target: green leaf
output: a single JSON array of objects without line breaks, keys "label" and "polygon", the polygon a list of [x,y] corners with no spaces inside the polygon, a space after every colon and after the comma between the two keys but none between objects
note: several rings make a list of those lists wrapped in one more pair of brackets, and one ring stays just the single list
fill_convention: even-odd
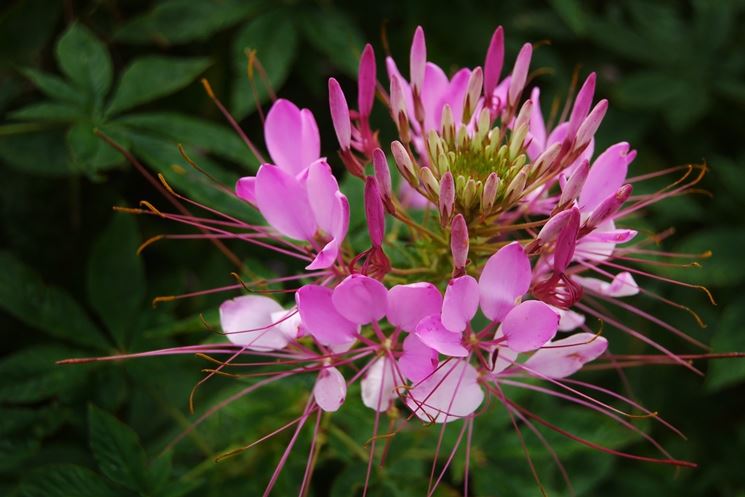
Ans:
[{"label": "green leaf", "polygon": [[85,96],[78,90],[56,75],[49,74],[30,68],[21,70],[22,74],[26,77],[43,93],[47,96],[53,99],[76,104],[80,106],[85,102]]},{"label": "green leaf", "polygon": [[301,20],[307,40],[325,55],[341,70],[351,77],[357,74],[358,62],[364,43],[364,39],[356,24],[350,20],[347,16],[337,9],[328,8],[305,12]]},{"label": "green leaf", "polygon": [[0,273],[0,307],[27,325],[40,330],[54,337],[87,347],[102,349],[107,348],[107,343],[81,307],[63,290],[46,285],[40,277],[13,255],[7,252],[0,252],[0,265],[3,269]]},{"label": "green leaf", "polygon": [[115,167],[123,163],[123,158],[116,150],[93,133],[96,127],[91,121],[80,121],[69,129],[66,136],[66,141],[69,153],[76,171],[93,175],[97,172]]},{"label": "green leaf", "polygon": [[23,497],[121,497],[122,493],[114,489],[99,475],[84,467],[70,464],[60,464],[37,469],[26,477],[20,487],[18,494]]},{"label": "green leaf", "polygon": [[[745,352],[745,307],[734,302],[726,308],[716,330],[711,345],[714,353]],[[707,377],[707,390],[712,391],[717,391],[741,382],[745,379],[745,361],[741,357],[731,359],[718,359],[710,361]]]},{"label": "green leaf", "polygon": [[551,0],[550,2],[554,9],[559,15],[576,34],[580,35],[584,34],[587,28],[587,21],[585,11],[579,0]]},{"label": "green leaf", "polygon": [[114,35],[117,40],[132,43],[156,43],[161,45],[179,44],[203,40],[216,32],[227,28],[239,22],[245,17],[256,11],[262,6],[264,2],[253,0],[204,0],[197,2],[190,0],[167,0],[158,3],[148,12],[128,22]]},{"label": "green leaf", "polygon": [[74,121],[82,117],[81,111],[79,107],[62,102],[48,101],[42,101],[27,105],[8,114],[8,117],[18,120],[31,121],[58,122],[67,122]]},{"label": "green leaf", "polygon": [[258,72],[254,71],[253,89],[248,80],[246,50],[254,50],[266,73],[269,83],[276,93],[285,82],[295,60],[297,49],[297,32],[291,20],[283,11],[274,11],[253,19],[238,32],[233,43],[232,54],[234,76],[231,95],[232,111],[239,120],[255,108],[257,98],[261,104],[270,96],[266,85]]},{"label": "green leaf", "polygon": [[102,473],[112,480],[133,490],[147,489],[148,485],[147,478],[146,456],[137,434],[129,427],[110,414],[94,406],[89,406],[88,412],[89,420],[89,434],[91,447],[94,456]]},{"label": "green leaf", "polygon": [[648,71],[634,74],[623,79],[615,88],[616,99],[621,103],[635,108],[654,109],[664,109],[673,102],[686,98],[688,88],[686,83],[679,78],[663,73],[655,71]]},{"label": "green leaf", "polygon": [[107,114],[115,114],[139,105],[173,93],[185,87],[209,66],[209,60],[204,58],[183,58],[152,56],[147,56],[136,60],[127,67],[124,72],[107,110]]},{"label": "green leaf", "polygon": [[115,213],[111,221],[94,243],[88,262],[87,273],[87,288],[89,301],[113,335],[118,346],[126,348],[129,342],[128,338],[134,326],[138,324],[135,318],[140,311],[145,297],[145,275],[141,259],[136,253],[140,239],[136,221],[132,215]]},{"label": "green leaf", "polygon": [[250,167],[253,172],[258,168],[258,162],[235,132],[221,125],[182,114],[162,112],[163,113],[147,113],[128,115],[117,119],[117,123],[145,132],[154,137],[165,139],[172,142],[174,146],[178,144],[190,145],[212,153],[218,156]]},{"label": "green leaf", "polygon": [[55,361],[81,355],[80,351],[52,346],[37,346],[16,352],[0,361],[0,402],[25,403],[32,403],[65,393],[78,387],[86,374],[86,369],[78,366],[57,365]]},{"label": "green leaf", "polygon": [[62,70],[74,84],[85,90],[91,95],[99,98],[105,96],[111,86],[113,70],[111,60],[107,48],[93,33],[80,23],[73,23],[57,42],[56,53],[57,60]]}]

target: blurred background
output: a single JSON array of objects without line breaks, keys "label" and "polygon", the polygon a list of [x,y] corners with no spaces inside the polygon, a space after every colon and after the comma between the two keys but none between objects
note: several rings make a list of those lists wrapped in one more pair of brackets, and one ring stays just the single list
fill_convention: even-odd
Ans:
[{"label": "blurred background", "polygon": [[[0,8],[0,314],[0,495],[55,497],[259,495],[290,437],[284,433],[243,454],[215,463],[217,455],[252,442],[300,413],[313,378],[297,378],[232,404],[168,451],[163,449],[197,417],[188,411],[188,395],[208,363],[192,356],[70,366],[54,365],[61,358],[108,355],[215,340],[216,308],[227,293],[151,306],[152,298],[232,284],[236,265],[206,241],[160,241],[136,256],[137,245],[154,235],[187,231],[157,218],[113,213],[112,205],[136,207],[142,198],[166,209],[168,201],[93,130],[98,128],[134,154],[152,172],[162,172],[179,192],[249,220],[246,206],[217,190],[179,156],[178,143],[213,177],[229,185],[258,166],[198,83],[203,76],[257,144],[263,145],[257,101],[267,110],[272,94],[258,76],[248,82],[246,50],[255,50],[274,91],[314,111],[322,133],[322,148],[343,178],[327,107],[326,79],[335,75],[352,99],[358,54],[366,40],[375,46],[380,80],[387,84],[382,60],[388,50],[406,67],[411,34],[418,23],[425,27],[429,58],[447,70],[482,64],[489,37],[499,23],[506,28],[508,66],[524,40],[536,43],[532,80],[541,86],[544,111],[565,98],[574,73],[598,72],[598,93],[612,102],[595,150],[625,139],[639,151],[631,175],[689,163],[706,163],[711,168],[698,193],[657,204],[633,223],[648,234],[676,228],[660,247],[684,253],[713,252],[700,269],[654,268],[669,277],[708,286],[718,302],[713,307],[701,291],[647,280],[644,285],[697,311],[708,325],[702,329],[686,311],[638,298],[633,302],[721,351],[745,350],[745,118],[745,0],[620,0],[615,2],[568,0],[479,2],[430,0],[361,2],[228,0],[64,0],[5,1]],[[630,496],[745,496],[745,360],[699,362],[704,378],[673,366],[652,366],[626,371],[634,397],[681,429],[687,441],[648,420],[633,420],[677,457],[699,463],[699,469],[685,470],[608,456],[549,432],[545,435],[566,466],[577,495]],[[310,494],[341,496],[359,495],[373,419],[353,390],[341,411],[323,423],[321,452]],[[540,496],[505,412],[493,404],[476,422],[470,480],[471,495]],[[372,495],[425,495],[438,429],[427,428],[401,434],[391,444],[386,466],[373,472]],[[514,392],[515,398],[571,432],[613,448],[643,455],[655,455],[649,444],[610,421],[553,400]],[[530,433],[525,438],[549,496],[571,495],[549,454]],[[239,245],[231,246],[242,262],[241,274],[268,275],[287,271],[288,262]],[[197,415],[253,380],[214,377],[194,396]],[[273,494],[296,495],[302,479],[309,441],[304,433]],[[436,495],[460,496],[465,472],[461,451]],[[679,353],[696,353],[690,345],[632,318],[628,322]],[[649,352],[614,329],[607,329],[614,353]],[[586,377],[620,391],[625,389],[617,373],[597,372]],[[442,463],[459,430],[447,431]],[[390,125],[378,108],[377,120],[389,137]],[[359,188],[343,180],[348,195],[359,195]]]}]

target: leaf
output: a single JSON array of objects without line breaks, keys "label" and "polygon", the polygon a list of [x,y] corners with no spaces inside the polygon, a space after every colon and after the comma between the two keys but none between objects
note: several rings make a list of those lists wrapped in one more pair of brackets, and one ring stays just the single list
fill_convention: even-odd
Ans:
[{"label": "leaf", "polygon": [[57,42],[56,51],[57,62],[62,70],[72,82],[88,92],[88,94],[100,98],[106,95],[111,85],[113,72],[111,60],[106,46],[87,28],[78,22],[72,24]]},{"label": "leaf", "polygon": [[20,2],[5,2],[2,16],[0,18],[0,59],[4,62],[21,63],[25,64],[37,60],[49,39],[53,34],[62,10],[62,5],[58,2],[50,3],[45,0],[28,0]]},{"label": "leaf", "polygon": [[250,167],[253,172],[258,168],[258,162],[235,132],[218,124],[177,113],[163,112],[161,113],[147,113],[128,115],[118,119],[117,123],[139,130],[146,131],[150,136],[167,139],[172,142],[174,146],[178,144],[191,145],[219,156]]},{"label": "leaf", "polygon": [[262,6],[264,2],[253,0],[204,0],[197,2],[190,0],[167,0],[157,3],[149,12],[133,19],[119,29],[115,36],[117,40],[132,43],[156,43],[161,45],[180,44],[207,39],[211,34],[236,24]]},{"label": "leaf", "polygon": [[274,11],[255,18],[248,23],[238,32],[233,43],[232,51],[234,76],[231,97],[232,111],[239,120],[255,109],[256,99],[261,103],[266,101],[269,95],[266,83],[258,71],[254,70],[253,89],[248,80],[246,50],[255,50],[256,56],[265,70],[269,85],[277,93],[285,81],[296,58],[297,44],[297,32],[290,18],[282,11]]},{"label": "leaf", "polygon": [[66,137],[66,142],[74,170],[92,175],[100,171],[115,167],[123,163],[123,158],[116,150],[93,133],[96,127],[92,122],[85,120],[77,123],[68,130]]},{"label": "leaf", "polygon": [[62,102],[48,101],[42,101],[27,105],[8,114],[8,117],[18,120],[31,121],[58,122],[67,122],[74,121],[82,117],[81,111],[79,107]]},{"label": "leaf", "polygon": [[355,23],[339,10],[330,8],[305,12],[301,19],[302,25],[306,35],[306,39],[333,62],[338,68],[350,76],[355,76],[357,72],[358,62],[364,43],[364,39]]},{"label": "leaf", "polygon": [[120,347],[126,348],[129,342],[128,338],[137,322],[135,318],[139,313],[145,297],[145,276],[141,258],[136,253],[140,239],[136,221],[132,215],[115,213],[107,227],[94,242],[87,266],[87,288],[89,301],[113,335],[116,342]]},{"label": "leaf", "polygon": [[102,477],[85,467],[69,464],[60,464],[37,469],[26,477],[20,487],[18,494],[23,497],[121,497],[122,493],[113,489]]},{"label": "leaf", "polygon": [[85,96],[78,90],[56,75],[49,74],[30,68],[26,68],[21,71],[23,75],[27,78],[43,93],[47,96],[53,99],[71,103],[81,106],[85,101]]},{"label": "leaf", "polygon": [[675,101],[685,99],[688,88],[685,83],[679,78],[655,71],[647,71],[634,74],[623,79],[615,88],[615,96],[618,102],[635,108],[654,109],[663,109]]},{"label": "leaf", "polygon": [[54,337],[87,347],[102,349],[107,348],[107,343],[81,307],[63,290],[46,285],[36,273],[8,252],[0,251],[0,265],[3,269],[0,273],[0,307],[23,323],[46,333]]},{"label": "leaf", "polygon": [[112,480],[133,490],[146,489],[148,485],[147,478],[146,455],[140,444],[139,438],[133,430],[110,414],[96,407],[91,405],[88,410],[90,444],[94,456],[102,473]]},{"label": "leaf", "polygon": [[[745,307],[733,301],[724,311],[711,344],[714,353],[745,352]],[[745,361],[741,358],[711,360],[709,364],[706,387],[710,391],[714,392],[736,384],[745,380]]]},{"label": "leaf", "polygon": [[37,346],[16,352],[0,361],[0,402],[23,403],[33,403],[63,394],[78,387],[86,375],[86,368],[57,365],[56,361],[81,354],[79,351],[53,346]]},{"label": "leaf", "polygon": [[185,87],[209,66],[209,60],[205,58],[184,58],[153,56],[147,56],[138,59],[133,62],[125,69],[107,110],[108,115],[115,114],[139,105],[173,93]]}]

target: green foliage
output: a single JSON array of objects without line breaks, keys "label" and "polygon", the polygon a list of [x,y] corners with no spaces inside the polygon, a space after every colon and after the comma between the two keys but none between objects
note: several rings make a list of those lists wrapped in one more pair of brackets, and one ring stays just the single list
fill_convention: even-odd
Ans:
[{"label": "green foliage", "polygon": [[[239,455],[215,464],[216,456],[255,441],[301,413],[314,377],[310,374],[263,389],[228,405],[169,450],[164,449],[206,410],[254,381],[214,377],[196,392],[196,415],[188,414],[187,397],[208,364],[197,358],[152,358],[70,365],[56,361],[218,341],[216,307],[225,293],[150,307],[152,297],[230,285],[234,268],[210,242],[162,240],[136,255],[140,242],[162,233],[193,233],[157,217],[111,213],[112,205],[136,206],[144,198],[165,211],[174,208],[95,132],[111,138],[182,195],[253,223],[261,219],[230,192],[237,177],[256,171],[258,161],[219,113],[197,81],[203,76],[260,149],[262,123],[257,103],[265,114],[274,92],[314,111],[322,132],[322,151],[341,175],[325,91],[328,76],[339,78],[351,104],[356,99],[353,78],[364,41],[376,48],[379,81],[387,86],[383,57],[390,51],[406,75],[409,43],[416,24],[426,28],[429,57],[450,72],[459,65],[481,65],[487,40],[497,24],[506,26],[508,67],[523,40],[536,42],[534,73],[545,107],[565,95],[575,68],[598,71],[598,93],[612,102],[597,148],[626,139],[640,152],[630,175],[640,175],[679,164],[706,161],[711,171],[699,186],[704,194],[675,198],[646,211],[637,222],[644,230],[678,229],[658,248],[683,253],[713,252],[700,268],[651,268],[667,277],[709,287],[719,304],[714,308],[700,291],[644,279],[660,296],[696,309],[709,326],[698,332],[685,310],[640,298],[634,304],[710,344],[714,352],[745,351],[743,236],[745,58],[743,54],[745,5],[741,0],[579,2],[571,0],[484,3],[432,1],[355,3],[302,0],[174,0],[131,2],[16,0],[0,7],[0,161],[3,177],[0,187],[0,304],[4,354],[0,361],[0,494],[16,497],[208,496],[261,494],[290,437],[286,431]],[[719,360],[697,364],[708,373],[705,380],[663,366],[628,372],[622,381],[612,374],[592,378],[620,392],[626,386],[689,436],[684,444],[654,421],[623,417],[679,456],[700,463],[699,470],[680,472],[601,454],[542,427],[537,427],[566,467],[577,495],[655,495],[660,496],[745,495],[739,460],[745,443],[742,402],[745,385],[745,360]],[[310,495],[357,496],[364,480],[373,420],[354,386],[340,412],[322,419],[319,456]],[[469,481],[472,495],[539,495],[508,415],[494,402],[476,421]],[[425,495],[440,426],[397,433],[387,448],[385,467],[374,466],[368,495]],[[611,420],[560,401],[513,391],[514,399],[567,431],[614,449],[657,457],[652,446]],[[553,459],[529,428],[520,428],[548,495],[571,495]],[[276,486],[275,495],[295,495],[302,480],[309,443],[309,420]],[[347,176],[339,180],[351,201],[352,244],[366,248],[361,182]],[[266,252],[230,245],[249,270],[261,275],[285,272],[286,259],[266,260]],[[465,471],[461,447],[436,495],[461,495]],[[436,467],[442,468],[462,425],[456,422],[446,430]],[[616,353],[644,353],[610,328]],[[388,117],[377,109],[372,117],[385,131]],[[646,334],[650,323],[633,319],[628,322]],[[694,353],[684,343],[670,341],[672,350]],[[660,189],[678,178],[673,173],[659,180]],[[178,146],[198,165],[192,168]]]}]

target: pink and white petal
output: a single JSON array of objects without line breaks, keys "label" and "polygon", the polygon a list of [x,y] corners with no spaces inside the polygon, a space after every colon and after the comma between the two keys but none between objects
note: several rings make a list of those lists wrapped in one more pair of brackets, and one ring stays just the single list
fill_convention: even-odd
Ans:
[{"label": "pink and white petal", "polygon": [[414,332],[417,325],[424,317],[441,312],[443,299],[441,293],[434,284],[426,282],[420,282],[404,285],[397,285],[391,288],[388,293],[388,307],[387,316],[390,323],[408,332]]},{"label": "pink and white petal", "polygon": [[629,143],[622,142],[611,146],[598,156],[593,163],[579,198],[579,207],[584,212],[589,212],[596,208],[602,201],[615,192],[624,184],[630,163],[635,158],[636,152],[629,150]]},{"label": "pink and white petal", "polygon": [[516,299],[525,294],[530,286],[531,276],[530,262],[521,245],[517,242],[513,242],[500,249],[488,259],[479,280],[480,296],[480,302],[482,311],[490,320],[501,321],[505,316],[515,305]]},{"label": "pink and white petal", "polygon": [[265,164],[260,167],[256,179],[255,189],[256,203],[261,213],[270,225],[286,236],[299,240],[311,240],[316,232],[316,224],[308,200],[305,188],[295,177],[276,166]]},{"label": "pink and white petal", "polygon": [[449,81],[447,76],[443,70],[438,66],[428,61],[425,67],[421,98],[425,116],[425,131],[435,130],[439,130],[443,101],[449,88]]},{"label": "pink and white petal", "polygon": [[248,202],[256,206],[255,184],[256,182],[256,177],[252,176],[241,177],[236,183],[235,190],[236,195],[243,200]]},{"label": "pink and white petal", "polygon": [[569,337],[548,343],[546,347],[536,351],[524,364],[529,373],[539,376],[554,378],[563,378],[571,375],[578,371],[587,363],[594,360],[603,354],[607,349],[608,343],[605,338],[591,333],[578,333]]},{"label": "pink and white petal", "polygon": [[320,156],[320,138],[316,122],[312,113],[307,109],[300,110],[294,103],[284,99],[279,99],[274,104],[267,115],[264,128],[266,146],[275,164],[291,174],[298,174]]},{"label": "pink and white petal", "polygon": [[445,103],[449,104],[452,110],[454,119],[456,123],[462,121],[465,96],[468,90],[468,86],[471,75],[471,70],[464,68],[456,72],[451,79],[447,94],[445,95],[443,104],[440,106],[439,115],[436,116],[438,128],[441,117],[441,110]]},{"label": "pink and white petal", "polygon": [[410,334],[403,340],[403,352],[398,360],[399,369],[406,378],[415,383],[419,382],[431,375],[438,365],[438,352],[424,344],[416,335]]},{"label": "pink and white petal", "polygon": [[616,275],[606,290],[606,295],[613,297],[626,297],[635,295],[639,293],[639,287],[630,272],[621,272]]},{"label": "pink and white petal", "polygon": [[313,392],[315,401],[322,410],[326,412],[335,412],[340,408],[346,398],[347,386],[343,376],[335,367],[327,367],[320,371],[314,386]]},{"label": "pink and white petal", "polygon": [[337,285],[333,292],[332,300],[338,312],[350,321],[361,325],[379,321],[386,315],[387,307],[387,290],[383,284],[376,280],[367,276],[359,274],[352,274]]},{"label": "pink and white petal", "polygon": [[594,231],[589,235],[584,237],[579,240],[575,249],[575,260],[603,261],[608,259],[613,253],[615,249],[616,243],[609,241],[605,241],[600,234],[604,232],[616,232],[615,223],[611,220],[606,220],[598,225]]},{"label": "pink and white petal", "polygon": [[589,234],[582,238],[583,242],[598,242],[605,243],[620,244],[628,242],[635,238],[638,233],[636,230],[628,229],[616,229],[608,231],[599,231],[595,230]]},{"label": "pink and white petal", "polygon": [[548,306],[560,315],[559,327],[559,331],[566,332],[574,330],[585,323],[585,316],[574,311],[561,309],[553,306]]},{"label": "pink and white petal", "polygon": [[531,139],[528,149],[528,154],[531,160],[535,160],[546,148],[546,131],[545,124],[540,105],[540,91],[538,87],[534,87],[531,93],[531,100],[532,104],[529,128]]},{"label": "pink and white petal", "polygon": [[470,415],[480,406],[484,398],[484,394],[478,382],[478,372],[474,367],[464,360],[451,360],[440,364],[437,370],[428,378],[408,391],[406,403],[411,410],[422,420],[426,422],[444,423],[453,421]]},{"label": "pink and white petal", "polygon": [[371,409],[381,412],[388,410],[395,399],[398,395],[397,389],[401,382],[397,372],[394,376],[394,365],[388,357],[384,356],[376,359],[369,368],[365,376],[360,383],[361,387],[361,395],[364,405]]},{"label": "pink and white petal", "polygon": [[252,295],[246,295],[223,302],[219,309],[221,328],[231,342],[244,347],[250,350],[265,351],[277,350],[285,347],[289,340],[285,334],[275,326],[274,313],[285,312],[279,303],[268,297]]},{"label": "pink and white petal", "polygon": [[497,374],[514,365],[519,354],[508,347],[504,346],[500,346],[491,368],[491,373]]},{"label": "pink and white petal", "polygon": [[467,357],[468,351],[462,344],[462,333],[454,333],[445,328],[442,323],[439,314],[435,314],[426,317],[421,320],[416,327],[415,334],[422,343],[442,354],[453,357]]},{"label": "pink and white petal", "polygon": [[359,326],[348,320],[337,311],[332,300],[332,289],[316,285],[305,285],[296,292],[296,302],[304,328],[322,345],[341,345],[353,342],[359,330]]},{"label": "pink and white petal", "polygon": [[525,352],[537,349],[553,338],[558,330],[559,322],[559,315],[546,304],[536,300],[528,300],[514,307],[505,317],[502,323],[502,331],[505,338],[505,342],[509,348],[517,352]]},{"label": "pink and white petal", "polygon": [[276,328],[284,334],[287,338],[290,341],[302,336],[301,324],[302,324],[300,316],[296,309],[288,310],[283,310],[272,313],[271,318],[276,324]]},{"label": "pink and white petal", "polygon": [[335,225],[335,213],[337,201],[335,195],[339,190],[338,182],[332,173],[331,168],[323,158],[313,162],[308,168],[306,184],[307,194],[311,209],[317,225],[327,234],[331,234]]},{"label": "pink and white petal", "polygon": [[404,98],[408,116],[411,121],[412,126],[418,129],[414,112],[414,108],[412,90],[408,83],[403,77],[397,67],[393,58],[389,56],[390,57],[386,57],[386,67],[389,79],[398,78]]},{"label": "pink and white petal", "polygon": [[462,332],[467,326],[478,310],[480,295],[478,282],[472,276],[465,275],[457,278],[451,279],[445,292],[442,309],[442,323],[450,332]]},{"label": "pink and white petal", "polygon": [[347,198],[340,192],[335,193],[336,206],[332,215],[334,224],[332,228],[332,238],[317,255],[315,259],[305,268],[308,270],[324,269],[333,265],[337,258],[340,246],[343,242],[348,230],[349,224],[349,204]]}]

